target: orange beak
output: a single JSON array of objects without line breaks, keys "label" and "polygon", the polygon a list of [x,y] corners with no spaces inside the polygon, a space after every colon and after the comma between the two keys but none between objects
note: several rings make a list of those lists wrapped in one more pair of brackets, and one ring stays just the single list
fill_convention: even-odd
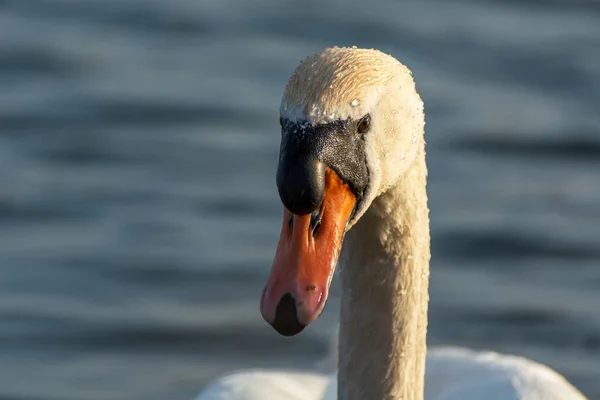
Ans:
[{"label": "orange beak", "polygon": [[347,223],[356,203],[356,199],[352,191],[333,170],[327,169],[325,173],[325,192],[320,212],[306,215],[295,215],[284,207],[284,215],[280,238],[268,281],[263,291],[260,308],[264,319],[282,335],[289,336],[297,334],[307,325],[317,319],[323,310],[327,299],[330,285],[341,248]]}]

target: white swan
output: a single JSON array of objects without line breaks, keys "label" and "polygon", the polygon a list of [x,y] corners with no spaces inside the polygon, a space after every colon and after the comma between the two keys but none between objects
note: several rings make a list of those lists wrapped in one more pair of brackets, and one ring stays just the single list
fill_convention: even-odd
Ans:
[{"label": "white swan", "polygon": [[578,400],[586,398],[559,374],[544,366],[522,358],[460,349],[436,349],[426,354],[426,344],[430,243],[427,199],[423,104],[416,90],[410,71],[394,58],[378,51],[352,48],[329,48],[309,57],[300,64],[287,84],[281,105],[282,138],[277,183],[284,208],[283,226],[271,273],[261,300],[261,315],[282,335],[295,335],[318,317],[325,304],[331,279],[346,232],[341,261],[342,294],[337,375],[278,371],[252,371],[235,373],[218,380],[201,393],[197,400],[263,400],[290,399],[396,400],[545,399]]}]

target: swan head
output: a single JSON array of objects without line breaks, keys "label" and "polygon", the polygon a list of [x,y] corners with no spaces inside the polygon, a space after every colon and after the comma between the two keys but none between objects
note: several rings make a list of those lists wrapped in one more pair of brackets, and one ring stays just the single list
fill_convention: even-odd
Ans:
[{"label": "swan head", "polygon": [[323,311],[345,232],[352,228],[379,195],[395,185],[416,158],[423,145],[424,114],[422,101],[416,90],[411,72],[393,57],[376,50],[336,47],[323,50],[303,60],[288,81],[280,106],[280,119],[282,132],[276,184],[284,207],[284,218],[279,242],[269,278],[261,299],[261,314],[280,334],[288,336],[297,334]]}]

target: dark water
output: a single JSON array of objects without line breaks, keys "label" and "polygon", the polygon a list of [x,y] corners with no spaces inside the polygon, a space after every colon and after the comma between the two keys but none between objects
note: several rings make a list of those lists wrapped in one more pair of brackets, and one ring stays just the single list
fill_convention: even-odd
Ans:
[{"label": "dark water", "polygon": [[433,242],[430,344],[448,343],[518,353],[552,365],[592,398],[600,398],[600,4],[596,0],[462,1],[421,0],[368,3],[357,1],[308,2],[187,0],[0,0],[0,398],[16,400],[190,399],[208,380],[229,369],[253,366],[309,366],[325,354],[329,335],[336,322],[339,287],[321,320],[293,341],[277,337],[258,315],[258,301],[278,236],[281,212],[274,181],[278,141],[278,103],[287,78],[302,57],[327,45],[354,45],[380,48],[403,60],[413,70],[427,107]]}]

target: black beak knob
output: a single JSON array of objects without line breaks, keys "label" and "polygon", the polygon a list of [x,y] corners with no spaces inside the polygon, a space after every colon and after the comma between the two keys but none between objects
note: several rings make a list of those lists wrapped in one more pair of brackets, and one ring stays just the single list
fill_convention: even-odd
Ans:
[{"label": "black beak knob", "polygon": [[280,160],[277,175],[277,184],[280,197],[285,207],[294,214],[303,215],[310,214],[321,205],[325,191],[325,165],[316,159],[311,157],[299,158],[294,159],[292,163],[286,162],[288,160]]}]

